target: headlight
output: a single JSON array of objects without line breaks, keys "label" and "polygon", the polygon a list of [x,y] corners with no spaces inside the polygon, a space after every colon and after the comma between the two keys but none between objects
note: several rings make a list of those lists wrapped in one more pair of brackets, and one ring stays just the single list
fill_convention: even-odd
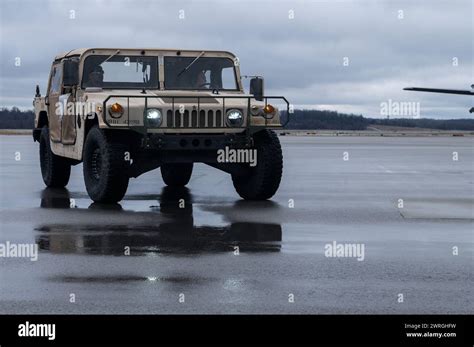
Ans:
[{"label": "headlight", "polygon": [[151,108],[146,110],[146,116],[147,122],[150,126],[157,127],[161,125],[162,119],[162,114],[160,110],[158,109]]},{"label": "headlight", "polygon": [[243,115],[241,111],[237,109],[232,109],[228,111],[227,112],[226,117],[227,115],[227,119],[226,121],[228,126],[233,127],[238,127],[242,125],[243,121]]}]

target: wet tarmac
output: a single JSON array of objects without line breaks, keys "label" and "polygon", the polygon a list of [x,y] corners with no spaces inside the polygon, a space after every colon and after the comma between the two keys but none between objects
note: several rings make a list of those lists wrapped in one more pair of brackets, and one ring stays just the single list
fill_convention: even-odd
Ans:
[{"label": "wet tarmac", "polygon": [[[172,189],[164,186],[158,169],[131,181],[126,197],[119,205],[94,204],[87,196],[82,177],[82,165],[75,166],[67,189],[44,188],[39,168],[38,147],[29,136],[0,136],[1,158],[0,181],[0,243],[37,243],[39,250],[38,261],[15,257],[0,257],[0,313],[364,313],[474,313],[473,301],[474,139],[470,137],[413,138],[357,137],[280,137],[284,151],[284,177],[279,191],[271,201],[243,202],[234,191],[230,176],[203,164],[196,165],[190,184],[185,189]],[[327,257],[326,248],[334,243],[364,245],[363,261],[351,257]]]}]

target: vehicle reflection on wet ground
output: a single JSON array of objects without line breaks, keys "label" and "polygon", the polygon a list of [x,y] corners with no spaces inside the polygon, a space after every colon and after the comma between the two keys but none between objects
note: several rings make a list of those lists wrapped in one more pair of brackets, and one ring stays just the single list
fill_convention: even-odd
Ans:
[{"label": "vehicle reflection on wet ground", "polygon": [[[79,225],[51,224],[40,225],[34,229],[39,232],[36,241],[39,245],[40,250],[55,253],[65,253],[119,255],[125,254],[135,256],[153,253],[190,254],[212,252],[265,252],[280,251],[282,235],[282,229],[280,224],[246,222],[229,223],[222,226],[194,225],[192,196],[187,188],[178,188],[164,187],[158,198],[158,206],[151,206],[149,211],[161,214],[165,219],[155,225],[105,225],[83,224]],[[67,209],[72,208],[70,195],[67,189],[47,188],[42,191],[41,208],[60,208]],[[121,204],[107,204],[91,203],[88,208],[94,211],[104,211],[127,215],[131,218],[135,218],[133,211],[123,210]],[[258,203],[263,206],[270,207],[275,204],[269,200]],[[238,210],[240,203],[235,203],[233,208]]]}]

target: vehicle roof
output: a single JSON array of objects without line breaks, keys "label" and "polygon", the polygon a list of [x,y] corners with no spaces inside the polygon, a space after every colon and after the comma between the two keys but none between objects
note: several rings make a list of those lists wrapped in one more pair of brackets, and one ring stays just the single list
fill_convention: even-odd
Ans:
[{"label": "vehicle roof", "polygon": [[203,49],[197,50],[189,49],[185,49],[153,48],[114,48],[108,47],[110,48],[83,48],[73,49],[69,51],[60,53],[61,54],[56,55],[55,60],[63,59],[67,56],[80,56],[88,51],[93,50],[108,50],[112,51],[121,50],[126,50],[131,51],[129,50],[144,51],[176,51],[191,52],[195,52],[198,54],[203,51],[207,52],[218,53],[225,53],[230,54],[234,56],[234,54],[230,52],[226,51],[214,50],[207,50]]}]

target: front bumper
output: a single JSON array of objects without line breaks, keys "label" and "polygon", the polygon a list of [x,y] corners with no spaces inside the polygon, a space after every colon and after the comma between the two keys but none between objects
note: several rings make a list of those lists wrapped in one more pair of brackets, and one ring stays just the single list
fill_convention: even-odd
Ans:
[{"label": "front bumper", "polygon": [[177,135],[173,134],[153,134],[149,133],[143,138],[142,147],[146,149],[173,150],[193,151],[206,150],[216,150],[225,148],[226,146],[230,148],[247,148],[253,146],[252,138],[245,133],[231,134],[181,134]]}]

